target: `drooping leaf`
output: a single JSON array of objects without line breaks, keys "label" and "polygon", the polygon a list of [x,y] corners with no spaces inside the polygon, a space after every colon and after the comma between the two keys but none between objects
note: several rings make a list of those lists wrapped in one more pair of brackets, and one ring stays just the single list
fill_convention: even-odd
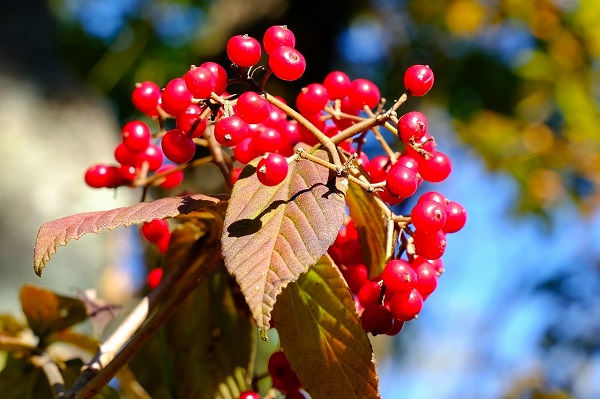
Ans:
[{"label": "drooping leaf", "polygon": [[20,297],[23,311],[30,327],[36,336],[43,338],[49,334],[64,329],[87,319],[87,314],[85,304],[77,298],[67,297],[55,294],[51,291],[30,285],[26,285],[21,288]]},{"label": "drooping leaf", "polygon": [[362,248],[363,256],[366,265],[369,271],[369,277],[373,278],[381,273],[386,263],[386,221],[389,217],[385,210],[388,209],[385,205],[382,207],[377,204],[382,201],[372,194],[368,193],[357,185],[352,184],[349,188],[346,197],[351,217],[358,232]]},{"label": "drooping leaf", "polygon": [[[324,167],[306,160],[291,163],[288,176],[279,186],[267,187],[258,182],[253,165],[246,166],[234,188],[226,215],[222,241],[225,265],[238,282],[259,328],[265,332],[269,327],[270,314],[277,296],[286,284],[295,280],[322,256],[333,242],[343,222],[345,207],[344,197],[347,187],[347,180],[332,173]],[[319,151],[318,156],[325,157],[325,152]]]},{"label": "drooping leaf", "polygon": [[[246,379],[252,358],[255,331],[249,310],[234,279],[221,264],[177,310],[165,325],[168,362],[172,368],[172,385],[179,397],[210,398],[222,399],[237,398],[247,387]],[[185,226],[174,231],[165,266],[167,270],[173,262],[179,262],[190,254],[185,251],[207,252],[203,249],[193,245],[198,235],[193,226]]]},{"label": "drooping leaf", "polygon": [[156,219],[171,218],[192,213],[201,209],[213,207],[221,202],[223,198],[201,195],[190,195],[186,196],[165,198],[150,202],[139,203],[132,206],[119,208],[112,210],[81,213],[69,216],[43,224],[38,231],[34,251],[34,272],[39,276],[49,259],[56,251],[59,246],[65,246],[70,239],[78,239],[86,233],[96,233],[106,229],[112,230],[120,226],[129,226],[133,224],[141,224]]},{"label": "drooping leaf", "polygon": [[320,261],[299,278],[297,282],[288,284],[280,296],[274,309],[274,319],[279,335],[282,348],[306,390],[315,398],[354,398],[358,399],[379,398],[377,373],[371,344],[362,326],[353,298],[340,272],[328,256],[324,256]]}]

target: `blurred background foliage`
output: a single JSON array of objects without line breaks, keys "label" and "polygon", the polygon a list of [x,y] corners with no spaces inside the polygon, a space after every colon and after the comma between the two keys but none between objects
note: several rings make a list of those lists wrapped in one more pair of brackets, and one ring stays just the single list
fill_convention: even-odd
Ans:
[{"label": "blurred background foliage", "polygon": [[[58,55],[60,66],[85,89],[107,98],[121,123],[139,116],[129,100],[134,83],[150,79],[162,86],[174,77],[183,75],[190,65],[212,60],[227,66],[225,43],[231,35],[245,33],[258,38],[272,24],[286,24],[296,33],[297,47],[306,56],[308,68],[301,80],[285,85],[272,78],[266,89],[292,102],[299,88],[321,79],[330,71],[343,68],[352,78],[365,77],[376,82],[389,102],[403,93],[402,72],[413,63],[429,64],[435,72],[436,84],[428,97],[411,100],[406,106],[424,110],[441,136],[453,142],[456,164],[473,155],[496,175],[468,175],[479,180],[452,183],[467,195],[486,189],[481,201],[492,202],[512,187],[510,207],[497,215],[498,225],[489,227],[497,236],[474,256],[475,249],[465,242],[456,258],[491,269],[492,257],[513,253],[519,264],[502,265],[490,286],[500,291],[492,305],[481,296],[469,298],[487,305],[481,327],[471,329],[466,315],[456,329],[464,331],[471,351],[482,351],[456,384],[463,385],[442,398],[570,398],[595,398],[590,392],[600,395],[600,284],[597,236],[585,221],[598,214],[600,177],[599,97],[600,93],[600,2],[593,0],[446,0],[431,2],[413,0],[325,1],[309,0],[51,0],[25,23],[49,34],[19,43],[19,51]],[[531,342],[542,352],[524,372],[499,386],[482,388],[482,384],[494,385],[508,366],[492,354],[523,342],[522,335],[501,323],[509,320],[529,329]],[[437,339],[442,332],[425,333],[423,324],[412,323],[393,345],[394,364],[416,384],[431,385],[428,376],[418,381],[410,349],[419,336]],[[527,248],[528,239],[509,229],[519,229],[522,223],[550,232],[534,249]],[[37,78],[40,86],[48,86],[51,64],[28,64],[28,73]],[[492,335],[495,330],[504,346],[500,349],[493,343],[472,343],[468,333]],[[447,374],[467,360],[440,353]],[[477,368],[493,369],[496,379],[479,379]],[[543,254],[565,253],[552,265],[545,264]],[[432,397],[414,392],[389,397]],[[524,307],[516,310],[513,298],[523,298]],[[480,283],[464,276],[462,283],[472,286]],[[387,372],[384,364],[383,375],[396,379],[395,372]],[[475,208],[469,223],[478,223]],[[526,311],[543,302],[533,314]],[[421,350],[431,350],[431,340]]]}]

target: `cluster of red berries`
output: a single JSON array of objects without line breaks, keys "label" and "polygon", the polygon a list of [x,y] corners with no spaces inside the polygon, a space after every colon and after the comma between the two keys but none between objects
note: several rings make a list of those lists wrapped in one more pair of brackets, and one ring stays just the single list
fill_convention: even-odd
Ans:
[{"label": "cluster of red berries", "polygon": [[[141,230],[142,235],[147,241],[156,245],[160,253],[166,253],[171,238],[171,234],[167,220],[161,219],[155,219],[142,225]],[[156,288],[161,282],[163,274],[163,269],[159,267],[149,271],[147,278],[147,284],[150,289]]]},{"label": "cluster of red berries", "polygon": [[[282,351],[277,351],[270,356],[267,367],[268,373],[272,380],[272,387],[284,394],[287,399],[304,399],[305,397],[301,390],[302,386],[295,372],[292,368],[284,352]],[[261,399],[260,395],[256,392],[252,391],[247,391],[240,394],[239,399]]]}]

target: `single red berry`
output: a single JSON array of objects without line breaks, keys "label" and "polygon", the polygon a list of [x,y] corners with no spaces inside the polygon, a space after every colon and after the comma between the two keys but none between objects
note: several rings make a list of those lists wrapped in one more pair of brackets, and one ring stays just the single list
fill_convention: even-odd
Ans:
[{"label": "single red berry", "polygon": [[167,84],[162,93],[161,102],[161,106],[164,111],[173,116],[176,116],[180,113],[185,111],[191,103],[192,95],[188,89],[183,78],[175,78]]},{"label": "single red berry", "polygon": [[400,197],[399,197],[389,191],[389,190],[388,186],[384,187],[383,191],[380,191],[377,193],[382,200],[386,203],[391,206],[396,205],[400,203],[405,199]]},{"label": "single red berry", "polygon": [[181,164],[189,162],[193,157],[196,150],[196,146],[192,139],[179,129],[170,129],[163,137],[161,143],[162,149],[165,156],[174,163]]},{"label": "single red berry", "polygon": [[414,289],[394,294],[389,304],[389,310],[396,319],[406,322],[416,318],[418,314],[422,310],[423,302],[422,297],[418,290]]},{"label": "single red berry", "polygon": [[137,83],[132,93],[132,101],[135,107],[140,111],[151,117],[155,117],[159,115],[157,109],[161,95],[161,89],[155,82],[146,81],[141,83]]},{"label": "single red berry", "polygon": [[342,245],[342,264],[346,266],[355,265],[364,263],[364,258],[361,244],[358,238],[348,238]]},{"label": "single red berry", "polygon": [[138,161],[137,167],[142,167],[143,163],[147,162],[149,171],[156,171],[162,164],[164,155],[162,149],[158,146],[154,144],[150,144],[143,153],[139,156]]},{"label": "single red berry", "polygon": [[417,281],[415,287],[419,292],[424,299],[436,290],[438,282],[438,275],[433,265],[421,257],[419,262],[412,261],[411,265],[417,274]]},{"label": "single red berry", "polygon": [[412,170],[404,166],[398,165],[393,165],[389,171],[386,178],[387,189],[393,194],[401,198],[407,198],[414,194],[418,187],[418,181],[416,173]]},{"label": "single red berry", "polygon": [[229,39],[226,48],[227,54],[230,60],[235,64],[241,67],[250,67],[255,65],[260,61],[261,55],[261,47],[259,42],[255,39],[247,35],[236,35]]},{"label": "single red berry", "polygon": [[[425,133],[422,138],[415,143],[417,147],[427,152],[431,153],[436,150],[437,144],[433,136],[432,137],[429,133]],[[406,145],[406,154],[411,156],[418,161],[425,156],[422,155],[410,145]]]},{"label": "single red berry", "polygon": [[292,31],[290,30],[285,26],[272,26],[267,29],[263,37],[263,43],[265,50],[266,54],[270,54],[277,48],[282,46],[295,47],[295,37]]},{"label": "single red berry", "polygon": [[365,283],[369,281],[368,278],[368,271],[366,265],[362,264],[357,264],[353,265],[347,266],[342,270],[342,274],[352,293],[357,294]]},{"label": "single red berry", "polygon": [[289,142],[292,147],[301,141],[301,138],[298,127],[298,122],[294,120],[290,120],[285,122],[283,129],[280,129],[281,132],[287,136]]},{"label": "single red berry", "polygon": [[85,181],[87,185],[93,188],[112,188],[118,186],[121,180],[121,174],[118,167],[104,164],[95,164],[88,168],[85,173]]},{"label": "single red berry", "polygon": [[392,314],[385,306],[377,304],[373,304],[365,307],[360,317],[362,325],[365,330],[375,336],[379,334],[385,334],[392,327],[394,322]]},{"label": "single red berry", "polygon": [[276,153],[270,153],[261,159],[257,165],[256,172],[259,181],[266,186],[274,186],[280,184],[287,176],[289,167],[285,157]]},{"label": "single red berry", "polygon": [[411,211],[411,216],[412,222],[415,228],[416,229],[428,232],[434,232],[442,229],[447,221],[446,212],[446,206],[430,199],[425,201],[418,201]]},{"label": "single red berry", "polygon": [[430,260],[434,260],[439,258],[444,254],[446,247],[446,234],[441,230],[432,232],[428,232],[419,230],[415,230],[413,235],[416,254],[424,258]]},{"label": "single red berry", "polygon": [[238,398],[239,399],[261,399],[261,397],[258,392],[252,391],[246,391],[241,393],[240,394]]},{"label": "single red berry", "polygon": [[184,76],[185,83],[187,88],[193,96],[194,98],[201,99],[209,98],[214,88],[216,81],[215,76],[209,68],[192,66]]},{"label": "single red berry", "polygon": [[161,268],[155,268],[149,271],[147,278],[147,283],[148,287],[152,290],[156,288],[160,283],[162,279],[163,275],[163,269]]},{"label": "single red berry", "polygon": [[250,91],[243,93],[238,99],[236,106],[236,114],[249,124],[258,124],[264,122],[269,117],[270,111],[270,103],[257,93]]},{"label": "single red berry", "polygon": [[182,131],[187,134],[191,139],[199,137],[203,135],[206,129],[207,125],[207,119],[199,119],[200,116],[203,110],[202,108],[195,104],[191,104],[186,110],[186,111],[178,114],[176,118],[176,128]]},{"label": "single red berry", "polygon": [[120,165],[119,170],[122,180],[129,182],[131,182],[137,177],[138,173],[138,172],[135,166],[129,165]]},{"label": "single red berry", "polygon": [[372,110],[380,101],[380,92],[377,86],[372,82],[366,79],[356,79],[351,82],[348,93],[348,97],[351,105],[358,110],[362,110],[365,105]]},{"label": "single red berry", "polygon": [[132,152],[126,147],[124,143],[119,143],[115,148],[114,155],[115,159],[122,165],[137,165],[139,157],[139,153]]},{"label": "single red berry", "polygon": [[200,66],[208,69],[212,72],[215,77],[215,84],[213,90],[217,95],[221,95],[226,90],[227,86],[227,74],[226,70],[222,66],[217,63],[213,62],[206,62],[200,65]]},{"label": "single red berry", "polygon": [[445,196],[438,192],[431,191],[429,192],[424,193],[419,197],[418,202],[423,201],[433,201],[437,202],[441,204],[445,207],[447,206],[449,202],[445,197]]},{"label": "single red berry", "polygon": [[442,230],[447,233],[453,233],[458,231],[462,229],[466,223],[467,219],[467,214],[466,210],[462,205],[457,202],[453,201],[449,201],[446,210],[447,215],[446,222]]},{"label": "single red berry", "polygon": [[165,254],[167,251],[169,247],[170,240],[172,235],[171,236],[171,233],[164,235],[156,244],[158,249],[161,254]]},{"label": "single red berry", "polygon": [[363,284],[359,291],[357,295],[359,303],[365,308],[371,305],[377,304],[381,293],[381,285],[376,281],[368,281]]},{"label": "single red berry", "polygon": [[246,123],[243,119],[236,115],[233,115],[225,118],[222,118],[215,124],[214,133],[215,138],[218,143],[224,146],[237,146],[242,140],[248,136],[248,127]]},{"label": "single red berry", "polygon": [[386,264],[382,273],[382,278],[387,290],[393,293],[407,291],[415,287],[417,276],[415,271],[408,262],[398,259],[390,261]]},{"label": "single red berry", "polygon": [[254,153],[263,154],[269,152],[278,152],[288,146],[287,136],[281,134],[278,130],[268,127],[264,127],[258,129],[252,136],[252,145]]},{"label": "single red berry", "polygon": [[273,387],[282,391],[282,392],[295,391],[299,389],[301,385],[294,370],[292,368],[284,352],[279,351],[272,354],[268,361],[267,370],[273,381]]},{"label": "single red berry", "polygon": [[394,318],[392,327],[386,332],[386,335],[392,336],[396,335],[402,330],[404,326],[404,322],[401,320]]},{"label": "single red berry", "polygon": [[437,151],[432,151],[431,156],[427,156],[418,158],[419,168],[419,173],[423,179],[432,182],[440,182],[446,179],[450,175],[452,168],[452,164],[448,156],[441,152]]},{"label": "single red berry", "polygon": [[[175,171],[169,173],[164,176],[163,181],[159,184],[161,188],[167,189],[171,189],[176,187],[180,185],[183,180],[184,176],[183,171],[179,170]],[[159,168],[156,172],[157,174],[171,171],[176,168],[176,165],[168,164],[170,165],[165,165]]]},{"label": "single red berry", "polygon": [[278,130],[283,130],[287,122],[287,114],[283,111],[275,106],[269,103],[269,117],[263,123],[265,126],[274,128]]},{"label": "single red berry", "polygon": [[389,171],[391,167],[391,162],[389,157],[380,155],[381,156],[376,156],[371,159],[368,166],[365,169],[367,173],[368,173],[372,183],[377,183],[385,181],[387,177]]},{"label": "single red berry", "polygon": [[323,82],[323,86],[327,89],[328,96],[330,100],[342,99],[347,96],[348,92],[350,88],[351,80],[344,72],[340,71],[333,71],[326,76]]},{"label": "single red berry", "polygon": [[327,89],[322,85],[318,83],[312,83],[302,89],[296,98],[296,108],[303,114],[313,114],[322,111],[328,101],[328,96]]},{"label": "single red berry", "polygon": [[137,121],[131,121],[125,124],[122,129],[122,141],[129,151],[137,153],[144,151],[150,143],[151,136],[151,132],[148,126],[143,122],[135,120]]},{"label": "single red berry", "polygon": [[402,141],[409,144],[411,138],[416,142],[420,140],[427,132],[428,126],[428,122],[426,116],[420,112],[416,111],[412,111],[405,114],[399,119],[398,124],[399,134]]},{"label": "single red berry", "polygon": [[[443,266],[443,262],[441,258],[437,258],[439,259],[430,260],[426,260],[427,261],[432,265],[435,271],[438,276],[439,277],[445,270]],[[416,263],[416,259],[420,258],[424,260],[425,260],[425,259],[418,256],[415,257],[415,261]]]},{"label": "single red berry", "polygon": [[434,75],[431,69],[425,65],[413,65],[406,70],[404,77],[404,83],[407,90],[412,96],[422,96],[428,93],[434,84]]},{"label": "single red berry", "polygon": [[152,243],[156,243],[162,239],[166,235],[170,234],[168,222],[164,219],[155,219],[151,221],[144,223],[141,228],[141,232],[145,239]]},{"label": "single red berry", "polygon": [[233,151],[235,160],[243,164],[247,164],[255,158],[263,154],[260,153],[256,153],[252,144],[252,137],[247,137],[241,141],[238,145],[236,145]]},{"label": "single red berry", "polygon": [[282,46],[276,48],[270,55],[268,60],[269,66],[273,73],[279,78],[283,80],[290,81],[296,80],[301,77],[305,70],[306,66],[306,62],[304,56],[297,50],[288,46]]}]

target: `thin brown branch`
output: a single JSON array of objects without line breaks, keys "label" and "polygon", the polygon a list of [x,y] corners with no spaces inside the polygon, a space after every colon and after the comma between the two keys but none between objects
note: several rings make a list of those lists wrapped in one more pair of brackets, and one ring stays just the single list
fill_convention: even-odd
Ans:
[{"label": "thin brown branch", "polygon": [[42,369],[52,389],[54,398],[64,398],[67,392],[65,386],[64,380],[57,364],[53,360],[47,352],[41,353],[43,354],[31,356],[30,359],[31,363],[35,366]]}]

